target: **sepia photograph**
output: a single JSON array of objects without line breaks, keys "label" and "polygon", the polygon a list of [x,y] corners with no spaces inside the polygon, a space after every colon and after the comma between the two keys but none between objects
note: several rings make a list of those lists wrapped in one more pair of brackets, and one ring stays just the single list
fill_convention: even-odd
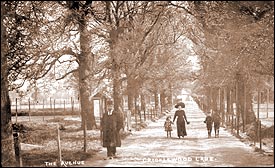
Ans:
[{"label": "sepia photograph", "polygon": [[274,1],[1,1],[1,167],[274,167]]}]

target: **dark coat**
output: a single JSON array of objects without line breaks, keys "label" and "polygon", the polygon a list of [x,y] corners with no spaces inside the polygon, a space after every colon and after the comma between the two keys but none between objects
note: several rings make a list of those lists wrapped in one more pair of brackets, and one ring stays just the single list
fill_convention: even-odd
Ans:
[{"label": "dark coat", "polygon": [[107,112],[105,113],[104,113],[101,121],[102,131],[103,147],[109,147],[111,146],[116,147],[120,147],[121,145],[121,140],[119,131],[123,128],[123,119],[121,114],[114,112],[110,115],[109,116]]},{"label": "dark coat", "polygon": [[177,116],[177,133],[178,137],[181,136],[186,136],[187,134],[185,124],[185,120],[187,123],[187,117],[186,119],[185,111],[183,110],[177,110],[174,115],[173,122],[175,121],[175,120]]},{"label": "dark coat", "polygon": [[213,122],[213,118],[210,116],[206,116],[204,123],[206,123],[207,130],[211,131],[212,129]]},{"label": "dark coat", "polygon": [[213,117],[214,127],[215,129],[219,129],[221,120],[221,118],[219,114],[215,113],[214,115],[213,113],[212,119]]}]

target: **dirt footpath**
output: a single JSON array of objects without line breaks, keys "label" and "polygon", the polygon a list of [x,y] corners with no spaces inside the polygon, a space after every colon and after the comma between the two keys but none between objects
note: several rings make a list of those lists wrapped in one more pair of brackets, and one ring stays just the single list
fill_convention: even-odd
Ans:
[{"label": "dirt footpath", "polygon": [[[274,160],[273,156],[266,156],[262,154],[254,152],[252,148],[235,137],[228,131],[223,128],[220,129],[220,138],[215,138],[212,132],[212,138],[207,137],[206,125],[203,122],[206,116],[200,110],[195,102],[186,102],[186,107],[185,109],[188,120],[190,123],[187,127],[187,136],[178,140],[176,126],[177,125],[173,125],[172,138],[167,138],[163,126],[166,116],[154,122],[150,123],[147,128],[140,131],[133,131],[133,134],[122,141],[122,146],[117,149],[118,158],[110,160],[104,160],[106,157],[106,148],[104,148],[93,158],[85,161],[82,167],[136,167],[146,167],[150,166],[157,167],[165,167],[170,166],[183,167],[209,167],[216,166],[243,167],[241,166],[251,167],[274,167]],[[174,113],[172,111],[169,115],[173,117]]]}]

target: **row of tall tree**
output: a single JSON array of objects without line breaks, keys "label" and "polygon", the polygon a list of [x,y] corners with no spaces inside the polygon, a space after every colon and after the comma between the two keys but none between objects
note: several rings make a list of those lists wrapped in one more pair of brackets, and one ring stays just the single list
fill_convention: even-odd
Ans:
[{"label": "row of tall tree", "polygon": [[[183,64],[187,66],[186,55],[182,58],[184,46],[179,41],[183,41],[182,35],[186,33],[187,26],[181,26],[188,21],[188,17],[175,17],[183,12],[172,9],[170,2],[102,1],[53,1],[49,2],[35,1],[3,1],[1,6],[1,106],[2,142],[8,142],[2,144],[2,165],[7,165],[13,160],[12,131],[11,126],[10,105],[8,91],[20,88],[27,82],[35,86],[37,80],[46,76],[58,64],[66,63],[66,69],[56,72],[59,80],[68,77],[72,80],[77,79],[81,106],[82,126],[92,128],[96,127],[92,107],[89,100],[91,94],[104,79],[111,79],[115,109],[118,113],[122,111],[122,81],[127,81],[127,92],[129,99],[129,109],[133,107],[134,99],[151,87],[155,95],[162,89],[168,89],[171,85],[173,79],[186,74]],[[77,68],[71,68],[75,62],[78,64]],[[86,145],[86,138],[84,138],[84,150]],[[170,81],[168,86],[164,81]],[[87,132],[84,128],[84,137]],[[65,55],[68,59],[63,59]]]},{"label": "row of tall tree", "polygon": [[243,126],[252,123],[256,119],[252,104],[253,94],[266,88],[274,91],[274,2],[268,1],[254,1],[252,2],[197,2],[194,7],[197,8],[197,16],[200,21],[200,28],[204,34],[197,38],[201,40],[197,44],[196,50],[200,56],[201,72],[198,76],[197,84],[193,91],[201,95],[201,101],[204,106],[205,111],[212,110],[220,113],[224,122],[231,115],[233,115],[233,103],[236,103],[236,113],[237,121],[242,120]]}]

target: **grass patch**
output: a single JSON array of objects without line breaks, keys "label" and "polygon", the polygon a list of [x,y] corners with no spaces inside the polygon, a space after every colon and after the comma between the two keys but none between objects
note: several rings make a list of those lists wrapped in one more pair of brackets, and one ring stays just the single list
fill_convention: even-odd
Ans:
[{"label": "grass patch", "polygon": [[[23,167],[34,167],[36,166],[41,167],[45,167],[47,162],[56,162],[56,164],[58,160],[57,143],[57,124],[59,124],[60,131],[61,151],[62,157],[62,161],[84,161],[87,159],[92,157],[99,150],[98,146],[100,146],[99,142],[100,138],[98,130],[93,130],[87,133],[87,140],[88,144],[87,153],[84,152],[83,147],[83,132],[80,128],[81,124],[81,121],[69,120],[65,120],[61,117],[57,117],[57,118],[49,120],[45,122],[26,122],[18,123],[21,133],[19,134],[21,143],[25,146],[21,152]],[[43,147],[34,148],[30,145],[38,145]]]},{"label": "grass patch", "polygon": [[[34,167],[36,166],[41,167],[45,167],[45,162],[57,162],[58,154],[58,152],[56,151],[48,152],[50,151],[44,152],[46,151],[36,150],[31,150],[27,151],[24,151],[22,154],[23,167]],[[86,153],[83,151],[62,151],[62,160],[65,161],[83,161],[91,157],[96,154],[97,151],[95,150],[91,150]]]}]

